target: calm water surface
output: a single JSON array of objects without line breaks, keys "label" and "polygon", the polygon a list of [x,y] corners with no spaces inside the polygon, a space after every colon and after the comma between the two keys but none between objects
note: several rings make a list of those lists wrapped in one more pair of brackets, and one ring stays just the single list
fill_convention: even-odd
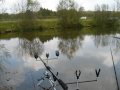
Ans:
[{"label": "calm water surface", "polygon": [[[113,38],[113,36],[120,36],[119,33],[93,34],[85,34],[81,35],[80,33],[77,34],[73,32],[69,33],[61,34],[52,36],[48,35],[46,36],[44,35],[39,37],[38,35],[34,37],[31,38],[32,34],[25,34],[28,38],[22,36],[20,37],[15,37],[0,39],[0,90],[42,90],[38,85],[37,87],[38,79],[45,75],[44,74],[45,70],[44,66],[41,61],[36,61],[34,57],[34,53],[38,53],[43,59],[46,59],[46,52],[50,54],[49,58],[56,58],[55,53],[56,50],[59,50],[60,54],[60,56],[56,59],[48,60],[48,65],[52,67],[54,73],[59,72],[59,73],[58,77],[62,79],[65,83],[76,82],[76,78],[75,73],[76,69],[81,71],[81,75],[79,81],[84,81],[95,80],[97,79],[97,82],[79,83],[79,86],[80,90],[117,90],[117,86],[116,82],[114,69],[110,51],[110,47],[111,47],[116,67],[118,80],[120,86],[120,55],[120,40],[118,39]],[[76,84],[68,85],[69,89],[70,90],[76,90]],[[96,76],[95,69],[99,69],[100,68],[101,69],[100,76],[97,78]],[[41,85],[43,86],[47,84],[46,88],[50,86],[49,81],[48,83],[46,79]],[[57,90],[62,90],[60,86],[56,86]]]}]

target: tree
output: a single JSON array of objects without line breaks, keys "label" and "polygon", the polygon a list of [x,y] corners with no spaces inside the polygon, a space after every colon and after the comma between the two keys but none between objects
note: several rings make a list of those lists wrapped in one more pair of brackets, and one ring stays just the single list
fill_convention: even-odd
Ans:
[{"label": "tree", "polygon": [[40,5],[38,1],[37,0],[35,1],[31,0],[27,0],[27,10],[34,11],[34,12],[39,11],[40,7]]},{"label": "tree", "polygon": [[79,13],[80,17],[84,14],[84,7],[81,6],[79,9]]},{"label": "tree", "polygon": [[25,3],[24,7],[22,7],[23,10],[21,16],[22,14],[22,19],[19,24],[20,24],[20,29],[28,31],[29,30],[42,29],[40,27],[42,26],[38,26],[36,25],[36,21],[35,12],[37,12],[39,10],[40,6],[41,5],[37,2],[39,1],[27,0],[26,5]]},{"label": "tree", "polygon": [[7,9],[5,8],[4,7],[4,1],[6,0],[0,0],[0,12],[1,14],[5,13]]},{"label": "tree", "polygon": [[79,19],[80,18],[79,13],[77,10],[77,5],[75,1],[73,0],[60,0],[59,3],[58,7],[57,8],[58,15],[59,21],[59,25],[63,28],[78,28],[80,26]]},{"label": "tree", "polygon": [[120,11],[120,0],[114,0],[116,3],[116,10],[119,11]]},{"label": "tree", "polygon": [[54,11],[47,9],[41,7],[37,13],[36,14],[37,18],[50,18],[48,17],[52,18],[56,17],[56,11]]},{"label": "tree", "polygon": [[112,11],[109,11],[109,6],[105,4],[100,5],[102,6],[96,5],[95,8],[94,17],[95,25],[102,27],[110,26],[114,26],[116,23],[116,21],[112,15]]}]

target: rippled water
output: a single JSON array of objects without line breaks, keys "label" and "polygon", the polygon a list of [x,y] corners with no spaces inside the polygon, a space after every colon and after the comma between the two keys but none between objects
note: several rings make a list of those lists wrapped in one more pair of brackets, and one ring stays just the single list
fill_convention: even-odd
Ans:
[{"label": "rippled water", "polygon": [[[68,33],[66,34],[67,38],[65,38],[61,34],[61,36],[57,35],[52,37],[48,36],[44,36],[40,37],[37,36],[31,39],[17,37],[6,39],[1,39],[0,42],[0,90],[42,90],[38,85],[37,87],[38,79],[40,79],[43,75],[44,77],[45,68],[41,61],[36,61],[34,57],[34,53],[38,53],[43,59],[46,59],[46,53],[50,54],[49,58],[54,58],[56,59],[47,60],[44,61],[51,67],[55,74],[59,72],[58,78],[62,79],[65,83],[75,82],[77,81],[75,73],[76,69],[81,71],[81,73],[79,81],[87,81],[96,80],[98,81],[83,83],[79,83],[79,89],[82,90],[117,90],[117,86],[115,76],[112,59],[111,55],[110,48],[111,47],[116,67],[118,80],[118,81],[120,85],[120,57],[119,59],[120,51],[120,40],[112,37],[115,36],[120,36],[118,33],[114,34],[107,34],[101,35],[103,34],[95,35],[74,35],[77,37],[69,37],[75,34],[73,33]],[[76,83],[74,84],[68,84],[69,90],[75,90],[76,88]],[[48,88],[50,85],[47,79],[41,84],[42,86],[47,85]],[[101,70],[100,75],[97,79],[96,75],[95,70]],[[60,55],[57,59],[54,52],[57,50],[60,52]],[[56,86],[57,90],[62,90],[62,88],[58,85]],[[49,39],[47,38],[50,37]]]}]

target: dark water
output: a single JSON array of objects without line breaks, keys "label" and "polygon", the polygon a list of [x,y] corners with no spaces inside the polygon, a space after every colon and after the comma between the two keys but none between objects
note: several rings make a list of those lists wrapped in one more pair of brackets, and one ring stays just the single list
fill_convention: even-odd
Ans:
[{"label": "dark water", "polygon": [[[94,82],[83,83],[79,83],[79,89],[82,90],[117,90],[117,87],[113,65],[110,49],[110,47],[111,47],[116,68],[119,86],[120,86],[120,55],[120,40],[112,37],[117,36],[119,37],[120,35],[118,31],[101,31],[101,32],[89,30],[73,31],[69,30],[71,31],[60,32],[62,31],[52,31],[51,33],[47,31],[45,32],[33,32],[18,34],[11,34],[1,35],[0,44],[0,90],[44,90],[37,86],[38,80],[39,79],[44,76],[45,69],[43,64],[39,61],[36,61],[34,57],[34,53],[38,53],[43,59],[46,59],[46,53],[50,54],[49,58],[56,58],[55,53],[56,49],[60,52],[60,56],[56,59],[52,59],[47,61],[45,60],[46,63],[51,67],[55,74],[59,72],[58,78],[62,79],[65,83],[75,82],[77,81],[75,73],[76,69],[81,71],[81,73],[79,81],[85,81],[98,80]],[[76,90],[76,84],[70,84],[68,85],[69,89],[67,90]],[[40,85],[43,86],[49,87],[50,85],[47,79]],[[100,74],[98,78],[96,76],[95,69],[99,70],[100,69],[101,70]],[[57,90],[62,90],[62,88],[58,85],[56,86]]]}]

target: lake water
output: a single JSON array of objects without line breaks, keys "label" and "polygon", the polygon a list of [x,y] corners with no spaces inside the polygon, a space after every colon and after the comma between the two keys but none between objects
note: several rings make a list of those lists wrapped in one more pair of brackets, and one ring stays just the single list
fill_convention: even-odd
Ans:
[{"label": "lake water", "polygon": [[[37,80],[44,76],[45,68],[42,62],[41,61],[37,61],[34,57],[34,53],[38,53],[41,58],[46,59],[46,53],[49,53],[49,59],[51,60],[44,60],[52,69],[55,75],[59,71],[58,78],[62,79],[65,83],[66,83],[76,82],[77,80],[75,73],[76,70],[81,71],[79,82],[86,81],[95,81],[93,82],[79,83],[78,85],[80,90],[118,90],[112,59],[110,48],[111,48],[115,65],[116,72],[119,85],[120,87],[120,39],[112,38],[115,36],[119,37],[120,36],[119,32],[115,31],[103,31],[101,32],[88,30],[74,31],[64,31],[64,32],[55,30],[50,33],[46,32],[32,32],[21,34],[15,34],[15,33],[3,35],[0,36],[0,86],[0,90],[44,90],[39,86],[37,86],[37,85],[39,81]],[[67,90],[76,90],[77,86],[76,83],[72,84],[68,84],[69,89]],[[45,81],[40,85],[43,87],[50,87],[50,84],[46,78]],[[96,75],[95,70],[99,70],[100,69],[101,70],[98,78]],[[55,54],[56,50],[60,52],[60,56],[57,58]],[[57,90],[62,90],[62,88],[58,85],[56,86]],[[49,90],[53,90],[52,88]]]}]

